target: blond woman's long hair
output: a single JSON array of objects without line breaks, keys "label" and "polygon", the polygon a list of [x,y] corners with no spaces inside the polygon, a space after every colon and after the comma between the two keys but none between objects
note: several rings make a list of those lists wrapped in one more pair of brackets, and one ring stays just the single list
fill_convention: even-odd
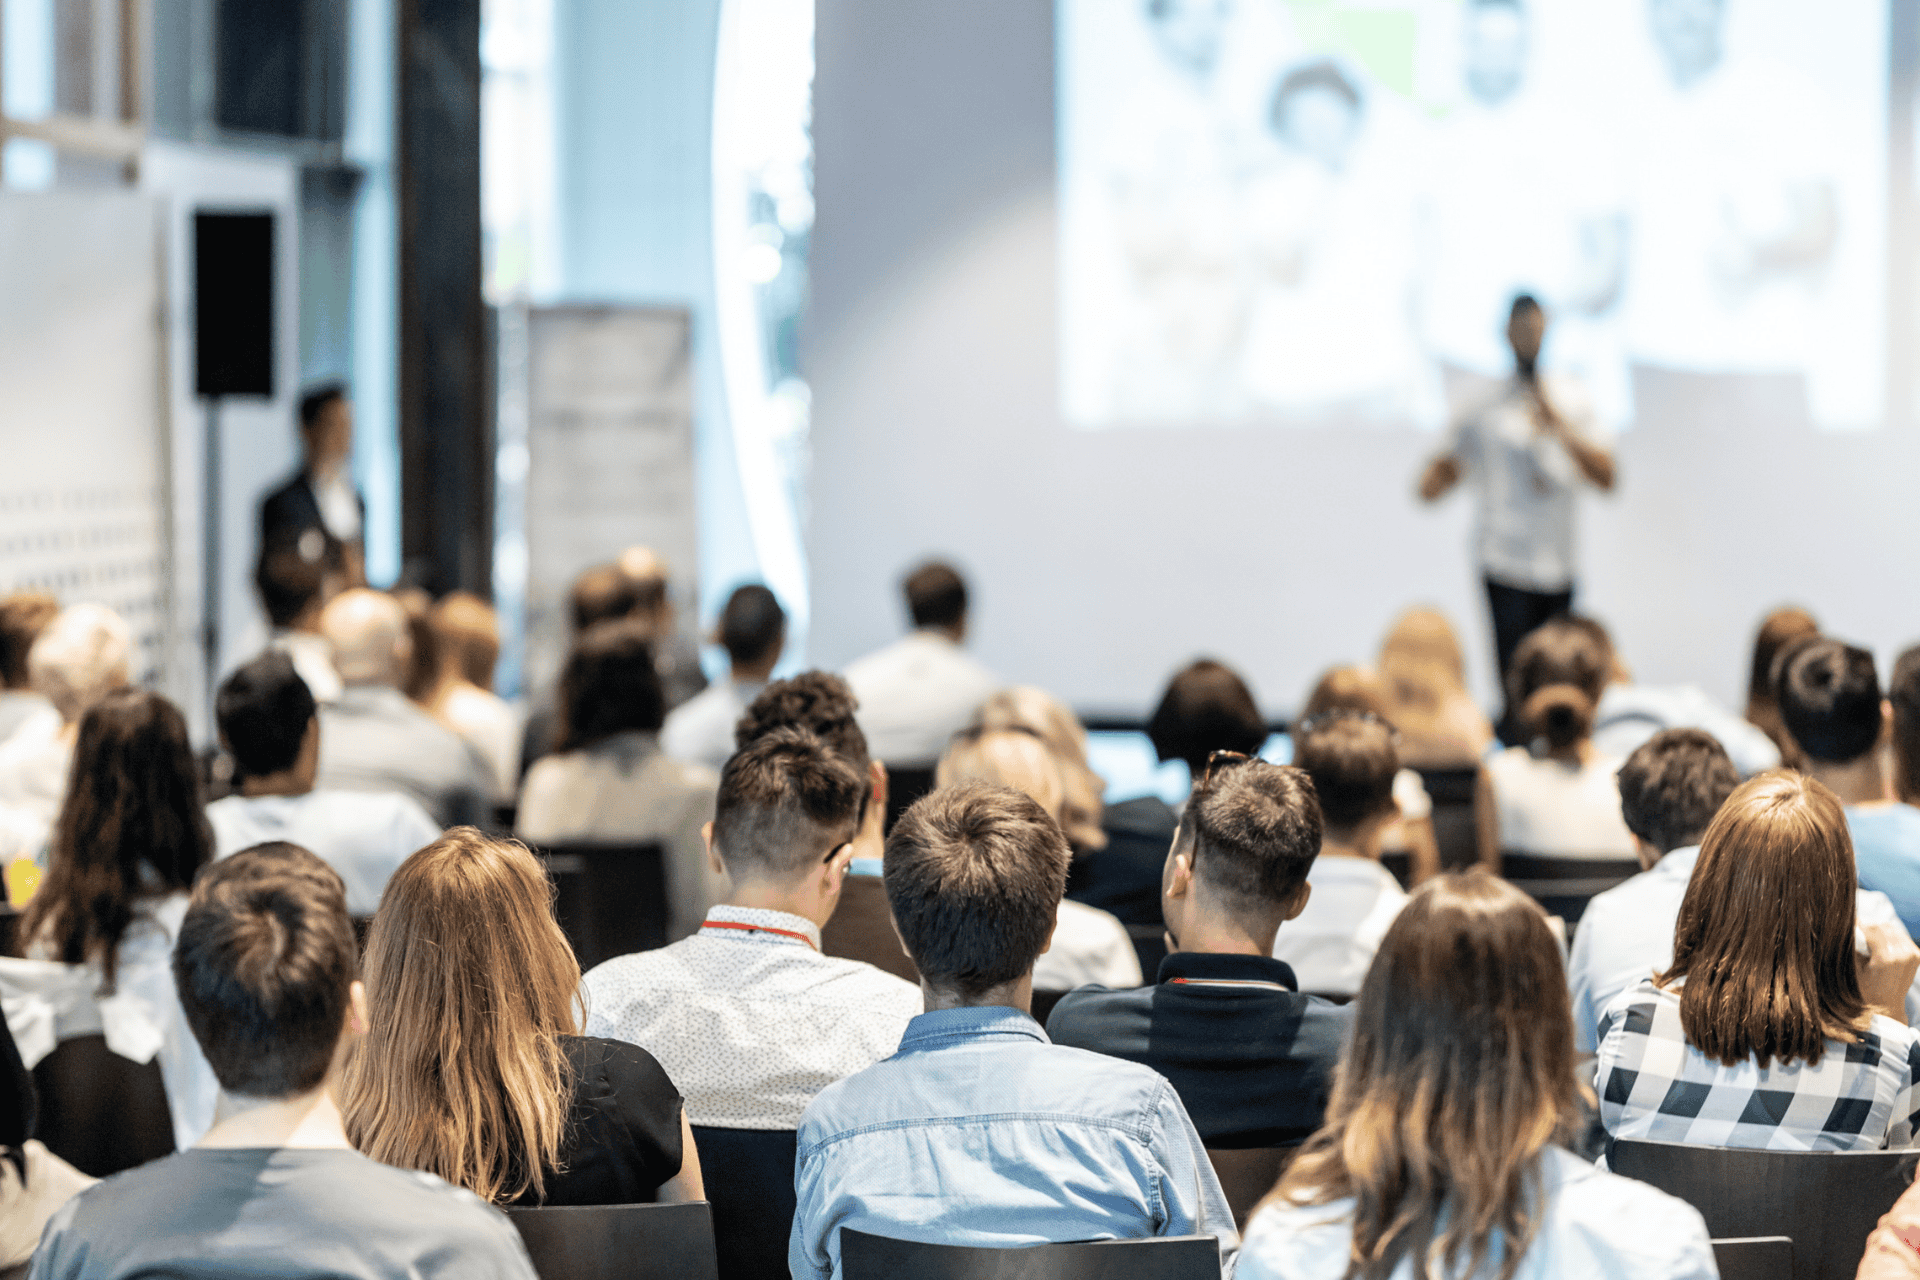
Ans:
[{"label": "blond woman's long hair", "polygon": [[389,881],[370,929],[364,967],[370,1027],[347,1067],[342,1106],[348,1137],[361,1152],[391,1166],[429,1171],[494,1203],[510,1203],[530,1191],[543,1198],[546,1176],[555,1170],[574,1086],[560,1037],[578,1034],[580,968],[551,911],[551,886],[539,862],[523,845],[459,826],[411,856]]},{"label": "blond woman's long hair", "polygon": [[1094,852],[1105,848],[1109,840],[1101,825],[1104,814],[1103,794],[1107,783],[1089,766],[1087,732],[1075,714],[1065,703],[1048,692],[1032,686],[1014,686],[995,693],[981,707],[971,725],[976,730],[1024,729],[1037,735],[1052,754],[1060,773],[1065,795],[1059,819],[1072,847],[1079,852]]},{"label": "blond woman's long hair", "polygon": [[1353,1199],[1349,1277],[1383,1280],[1405,1259],[1416,1276],[1481,1274],[1497,1237],[1504,1246],[1497,1277],[1512,1280],[1540,1228],[1541,1152],[1570,1134],[1577,1120],[1570,1004],[1556,942],[1539,907],[1505,881],[1477,872],[1439,876],[1419,889],[1387,932],[1357,999],[1352,1047],[1337,1072],[1324,1127],[1305,1144],[1271,1197],[1298,1206]]}]

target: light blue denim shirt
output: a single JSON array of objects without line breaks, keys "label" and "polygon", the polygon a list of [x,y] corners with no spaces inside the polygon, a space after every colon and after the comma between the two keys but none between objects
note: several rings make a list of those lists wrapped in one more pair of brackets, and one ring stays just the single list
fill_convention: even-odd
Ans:
[{"label": "light blue denim shirt", "polygon": [[932,1011],[912,1019],[895,1055],[823,1090],[808,1108],[799,1126],[796,1171],[797,1206],[790,1241],[790,1270],[795,1280],[839,1276],[841,1227],[897,1238],[1000,1247],[1083,1240],[1210,1234],[1219,1238],[1225,1274],[1239,1245],[1230,1209],[1184,1106],[1164,1077],[1138,1064],[1052,1044],[1036,1021],[1009,1006],[986,1006]]}]

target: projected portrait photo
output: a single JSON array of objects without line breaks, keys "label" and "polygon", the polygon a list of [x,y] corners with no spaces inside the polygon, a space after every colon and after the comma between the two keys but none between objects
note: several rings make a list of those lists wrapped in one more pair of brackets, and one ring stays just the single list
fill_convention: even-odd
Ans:
[{"label": "projected portrait photo", "polygon": [[1063,416],[1077,427],[1254,423],[1439,427],[1496,391],[1513,364],[1502,333],[1512,297],[1537,296],[1554,318],[1543,367],[1582,384],[1606,426],[1664,425],[1688,405],[1765,401],[1824,430],[1879,426],[1885,381],[1886,0],[1837,0],[1813,13],[1790,0],[1644,0],[1614,5],[1546,0],[1058,0],[1061,388]]}]

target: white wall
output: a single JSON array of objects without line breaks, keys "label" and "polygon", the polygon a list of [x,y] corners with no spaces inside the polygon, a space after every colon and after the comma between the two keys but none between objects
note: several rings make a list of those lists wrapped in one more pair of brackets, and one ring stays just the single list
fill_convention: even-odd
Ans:
[{"label": "white wall", "polygon": [[[973,577],[978,654],[1007,679],[1044,684],[1083,708],[1135,712],[1150,708],[1170,670],[1198,653],[1218,656],[1246,672],[1270,715],[1290,713],[1322,667],[1367,658],[1399,608],[1434,601],[1454,615],[1474,655],[1488,653],[1483,600],[1468,557],[1465,503],[1421,509],[1410,490],[1432,439],[1416,433],[1206,429],[1070,431],[1058,419],[1052,4],[1047,0],[819,0],[814,121],[817,213],[807,362],[814,393],[811,549],[815,660],[839,665],[899,632],[898,576],[919,556],[952,555]],[[1805,602],[1831,631],[1892,652],[1920,636],[1920,607],[1905,586],[1920,569],[1912,493],[1920,440],[1892,431],[1836,436],[1762,422],[1771,414],[1722,409],[1645,423],[1621,444],[1618,495],[1586,504],[1581,606],[1603,618],[1644,681],[1699,683],[1731,702],[1742,694],[1750,633],[1767,607]],[[1490,655],[1474,671],[1481,693],[1491,698]]]}]

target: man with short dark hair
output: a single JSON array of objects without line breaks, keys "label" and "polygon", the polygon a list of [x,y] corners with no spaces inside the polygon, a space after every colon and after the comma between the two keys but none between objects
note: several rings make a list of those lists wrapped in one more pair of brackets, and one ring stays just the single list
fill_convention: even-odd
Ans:
[{"label": "man with short dark hair", "polygon": [[846,678],[858,701],[860,721],[873,755],[895,769],[931,769],[953,734],[964,727],[980,705],[1000,687],[1000,682],[962,648],[968,632],[968,591],[959,573],[946,563],[930,562],[917,568],[904,582],[903,591],[914,630],[908,636],[847,666]]},{"label": "man with short dark hair", "polygon": [[339,697],[343,685],[333,662],[332,645],[320,631],[320,616],[327,603],[347,585],[342,544],[325,536],[303,546],[288,545],[263,547],[254,581],[272,629],[270,647],[287,652],[318,703],[330,703]]},{"label": "man with short dark hair", "polygon": [[1289,965],[1301,990],[1327,996],[1350,997],[1357,994],[1386,931],[1409,899],[1406,893],[1381,863],[1381,843],[1388,826],[1401,816],[1393,791],[1400,764],[1393,729],[1369,713],[1336,709],[1297,727],[1294,763],[1308,775],[1325,825],[1319,851],[1306,877],[1310,894],[1302,911],[1280,930],[1272,954]]},{"label": "man with short dark hair", "polygon": [[734,726],[749,705],[764,690],[784,650],[786,616],[777,599],[767,587],[753,583],[736,589],[727,601],[716,630],[716,639],[729,653],[730,679],[713,683],[669,713],[661,734],[661,746],[670,756],[720,769],[734,750]]},{"label": "man with short dark hair", "polygon": [[298,414],[302,456],[302,470],[265,498],[260,509],[260,544],[263,549],[296,548],[312,562],[320,559],[325,542],[332,540],[341,544],[344,568],[350,585],[364,582],[364,538],[365,502],[351,481],[350,464],[353,440],[353,407],[343,384],[325,383],[309,390],[300,400]]},{"label": "man with short dark hair", "polygon": [[796,1280],[839,1276],[841,1229],[951,1244],[1004,1246],[1096,1238],[1215,1235],[1225,1261],[1239,1247],[1231,1211],[1179,1097],[1164,1077],[1133,1063],[1052,1044],[1030,1016],[1033,964],[1049,945],[1071,855],[1060,826],[1032,799],[1011,789],[972,781],[934,792],[906,811],[887,840],[885,882],[900,940],[919,968],[927,1012],[914,1019],[892,1057],[820,1092],[801,1121],[789,1266]]},{"label": "man with short dark hair", "polygon": [[222,1088],[214,1126],[193,1148],[111,1178],[68,1203],[48,1224],[32,1272],[43,1280],[118,1280],[161,1275],[189,1280],[246,1275],[364,1280],[533,1280],[534,1273],[516,1231],[478,1198],[429,1174],[391,1168],[354,1152],[333,1099],[348,1052],[366,1025],[365,994],[357,977],[358,953],[339,877],[310,853],[283,844],[244,852],[210,867],[197,882],[175,949],[174,970],[183,1010]]},{"label": "man with short dark hair", "polygon": [[[1620,994],[1671,963],[1674,929],[1707,827],[1741,780],[1722,743],[1702,729],[1669,729],[1656,734],[1627,758],[1618,775],[1623,820],[1633,835],[1644,872],[1589,901],[1574,936],[1568,964],[1577,1050],[1588,1055],[1596,1051],[1596,1030],[1609,1004]],[[1887,895],[1862,888],[1856,895],[1857,919],[1862,926],[1882,925],[1906,933]],[[1909,995],[1910,1008],[1920,1009],[1920,1001]]]},{"label": "man with short dark hair", "polygon": [[1201,1138],[1210,1146],[1279,1146],[1301,1141],[1322,1124],[1334,1064],[1351,1025],[1351,1011],[1318,996],[1303,995],[1290,964],[1272,957],[1276,936],[1309,902],[1308,876],[1322,847],[1322,817],[1311,780],[1301,769],[1254,761],[1220,766],[1193,791],[1168,857],[1163,878],[1163,905],[1169,948],[1154,987],[1118,991],[1086,986],[1060,1000],[1048,1021],[1048,1034],[1056,1041],[1150,1066],[1173,1082]]},{"label": "man with short dark hair", "polygon": [[1871,652],[1824,636],[1783,653],[1775,671],[1777,701],[1785,726],[1806,757],[1805,772],[1831,789],[1846,807],[1860,886],[1886,893],[1910,933],[1920,927],[1920,810],[1898,801],[1890,794],[1878,749],[1893,713],[1882,693]]},{"label": "man with short dark hair", "polygon": [[285,841],[311,850],[332,866],[346,884],[348,911],[360,917],[375,912],[386,882],[408,856],[437,838],[442,830],[414,799],[401,793],[315,790],[322,730],[315,702],[289,655],[271,650],[238,669],[220,686],[215,705],[220,741],[236,763],[236,793],[207,806],[219,858],[269,841]]},{"label": "man with short dark hair", "polygon": [[796,727],[772,730],[737,753],[722,771],[713,820],[704,830],[710,860],[732,883],[727,901],[710,909],[699,932],[665,947],[609,960],[587,973],[588,1034],[627,1040],[651,1051],[679,1088],[694,1126],[790,1131],[819,1089],[889,1054],[919,1006],[919,992],[901,980],[860,962],[820,954],[820,930],[838,906],[866,781],[814,735]]}]

